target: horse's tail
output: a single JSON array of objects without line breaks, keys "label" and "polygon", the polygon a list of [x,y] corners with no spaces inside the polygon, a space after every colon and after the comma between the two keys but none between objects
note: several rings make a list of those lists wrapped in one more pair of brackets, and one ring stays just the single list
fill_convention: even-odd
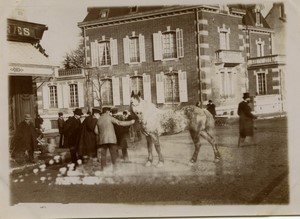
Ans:
[{"label": "horse's tail", "polygon": [[208,110],[204,109],[203,110],[206,117],[205,129],[208,131],[210,131],[214,130],[215,125],[215,121],[213,116]]}]

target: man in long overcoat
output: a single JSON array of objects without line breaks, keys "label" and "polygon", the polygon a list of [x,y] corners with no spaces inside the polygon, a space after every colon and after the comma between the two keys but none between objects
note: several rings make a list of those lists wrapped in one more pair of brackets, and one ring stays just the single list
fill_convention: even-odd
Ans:
[{"label": "man in long overcoat", "polygon": [[91,158],[95,158],[96,156],[97,146],[96,139],[96,135],[94,132],[96,125],[101,113],[100,109],[94,108],[92,110],[92,114],[85,118],[85,119],[82,124],[82,126],[79,143],[78,146],[78,154],[80,158],[88,157]]},{"label": "man in long overcoat", "polygon": [[12,157],[14,158],[17,163],[23,163],[25,162],[34,163],[34,157],[33,155],[37,145],[37,139],[35,128],[32,122],[32,118],[30,114],[26,114],[24,120],[18,125],[13,141],[14,148],[12,153]]},{"label": "man in long overcoat", "polygon": [[103,108],[103,113],[98,120],[95,128],[95,132],[98,136],[97,143],[98,149],[101,153],[98,152],[97,155],[101,154],[101,170],[103,170],[106,165],[106,159],[107,149],[109,149],[113,166],[115,168],[116,164],[117,154],[116,155],[117,149],[117,140],[114,128],[114,124],[122,126],[129,126],[133,124],[134,124],[135,120],[127,121],[119,121],[118,119],[114,118],[110,115],[110,108],[106,107]]},{"label": "man in long overcoat", "polygon": [[250,102],[250,98],[249,93],[244,93],[243,96],[243,101],[239,103],[238,109],[239,121],[239,134],[238,147],[242,146],[241,145],[245,140],[246,136],[248,136],[252,138],[253,142],[253,144],[256,144],[253,137],[254,133],[253,128],[254,130],[254,119],[258,118],[257,117],[251,113],[251,109],[249,105],[247,104]]},{"label": "man in long overcoat", "polygon": [[65,142],[65,146],[67,146],[70,150],[72,164],[73,163],[77,164],[77,151],[80,135],[81,127],[81,123],[80,118],[83,114],[81,110],[82,109],[76,108],[73,113],[74,113],[74,116],[68,118],[64,125],[64,135],[66,140]]}]

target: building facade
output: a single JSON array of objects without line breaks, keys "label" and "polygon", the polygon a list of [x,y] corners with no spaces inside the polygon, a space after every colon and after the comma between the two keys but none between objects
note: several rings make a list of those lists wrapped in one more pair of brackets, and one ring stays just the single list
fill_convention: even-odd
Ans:
[{"label": "building facade", "polygon": [[[273,53],[274,37],[274,32],[260,13],[260,8],[255,5],[200,5],[182,6],[128,7],[104,7],[88,8],[87,17],[77,25],[82,29],[85,54],[85,68],[77,70],[76,76],[68,70],[61,71],[53,83],[48,83],[47,87],[40,90],[40,99],[49,103],[41,104],[39,110],[46,116],[56,118],[58,111],[72,112],[76,106],[87,110],[94,106],[117,106],[121,111],[129,108],[131,92],[141,93],[144,99],[157,105],[160,109],[173,108],[178,106],[193,105],[200,101],[204,108],[210,98],[214,101],[218,115],[236,115],[236,110],[244,92],[250,92],[254,101],[254,110],[258,113],[274,112],[280,108],[274,109],[274,100],[277,105],[281,103],[278,99],[278,65],[285,66],[281,63],[274,63],[269,60],[281,60],[282,57]],[[52,96],[52,86],[56,86],[57,98],[57,104],[49,108]],[[72,104],[74,94],[78,99],[78,104]],[[74,93],[73,84],[77,84],[77,89]],[[267,82],[264,88],[263,82]]]}]

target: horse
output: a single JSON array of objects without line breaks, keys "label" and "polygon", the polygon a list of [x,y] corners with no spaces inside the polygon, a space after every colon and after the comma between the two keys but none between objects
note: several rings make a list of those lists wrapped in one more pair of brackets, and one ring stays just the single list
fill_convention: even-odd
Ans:
[{"label": "horse", "polygon": [[199,151],[201,146],[200,141],[200,137],[204,138],[211,144],[214,154],[214,162],[219,162],[221,158],[216,142],[213,136],[214,126],[214,119],[211,113],[205,109],[194,106],[185,106],[178,110],[170,112],[166,112],[157,108],[153,103],[145,101],[141,96],[139,91],[137,95],[132,91],[131,96],[130,109],[135,115],[140,124],[142,133],[145,135],[147,143],[148,154],[148,158],[145,166],[151,166],[153,161],[152,149],[154,144],[159,160],[156,166],[161,168],[164,164],[164,159],[160,147],[159,136],[165,132],[178,133],[185,130],[189,130],[195,149],[192,157],[189,162],[190,165],[194,165],[197,160]]}]

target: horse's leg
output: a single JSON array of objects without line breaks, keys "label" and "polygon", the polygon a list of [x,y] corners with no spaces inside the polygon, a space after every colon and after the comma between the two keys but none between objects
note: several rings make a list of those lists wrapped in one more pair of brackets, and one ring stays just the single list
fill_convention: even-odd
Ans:
[{"label": "horse's leg", "polygon": [[190,165],[192,165],[197,161],[199,150],[200,152],[201,143],[200,145],[200,140],[199,136],[200,136],[197,132],[193,130],[189,130],[190,134],[194,144],[195,148],[193,155],[190,161]]},{"label": "horse's leg", "polygon": [[152,149],[153,141],[150,135],[147,135],[146,138],[147,143],[148,155],[148,159],[145,165],[146,166],[148,167],[152,165],[153,159]]},{"label": "horse's leg", "polygon": [[209,142],[212,146],[214,152],[215,158],[215,162],[219,162],[221,158],[220,154],[217,147],[214,137],[208,132],[205,130],[201,130],[200,133],[201,136]]},{"label": "horse's leg", "polygon": [[155,166],[159,167],[162,167],[164,165],[164,161],[163,156],[161,152],[161,149],[159,140],[159,136],[156,134],[152,134],[154,135],[150,135],[152,136],[152,140],[154,141],[155,148],[157,152],[159,159],[158,164]]}]

